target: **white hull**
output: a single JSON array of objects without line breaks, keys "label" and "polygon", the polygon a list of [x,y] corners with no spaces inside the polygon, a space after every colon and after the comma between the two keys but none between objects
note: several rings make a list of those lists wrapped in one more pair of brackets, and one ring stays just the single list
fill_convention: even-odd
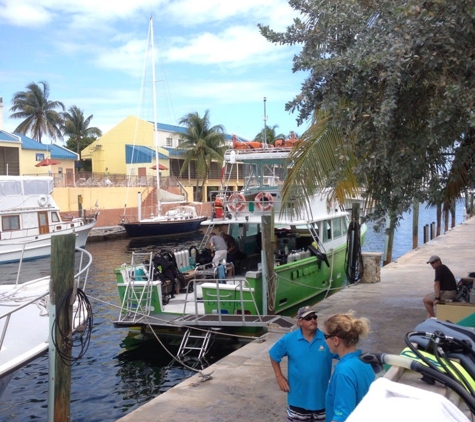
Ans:
[{"label": "white hull", "polygon": [[73,228],[63,230],[57,233],[50,233],[43,235],[27,237],[20,239],[0,241],[0,264],[2,264],[19,261],[20,259],[27,260],[35,259],[48,256],[51,254],[51,237],[57,234],[65,234],[76,233],[76,248],[83,248],[86,244],[87,238],[89,233],[96,223],[94,222]]},{"label": "white hull", "polygon": [[[49,295],[50,277],[46,276],[20,284],[0,284],[0,331],[1,335],[0,340],[0,380],[37,357],[48,349],[50,333],[50,308]],[[75,276],[78,287],[84,290],[86,286],[88,270],[92,262],[92,257],[87,251],[80,249],[81,256],[76,258],[78,263],[82,265]],[[73,330],[83,322],[76,317],[73,323]],[[84,309],[80,318],[84,318],[87,314]],[[18,271],[21,271],[21,265]]]}]

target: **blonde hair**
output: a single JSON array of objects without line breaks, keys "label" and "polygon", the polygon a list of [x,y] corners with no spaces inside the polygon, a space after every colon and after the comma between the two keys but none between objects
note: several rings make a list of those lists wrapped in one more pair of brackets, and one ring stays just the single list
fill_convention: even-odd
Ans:
[{"label": "blonde hair", "polygon": [[353,311],[350,311],[345,314],[336,314],[329,317],[324,324],[325,329],[328,335],[340,338],[347,347],[358,343],[360,339],[365,337],[370,331],[370,326],[369,321],[366,317],[356,318]]}]

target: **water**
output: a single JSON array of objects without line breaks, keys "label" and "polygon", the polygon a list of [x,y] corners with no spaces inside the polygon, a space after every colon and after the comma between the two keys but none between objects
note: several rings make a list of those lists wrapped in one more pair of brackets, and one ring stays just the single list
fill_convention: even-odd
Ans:
[{"label": "water", "polygon": [[[393,261],[400,257],[412,249],[413,238],[412,233],[412,221],[413,217],[412,212],[405,212],[400,224],[395,233],[392,257]],[[363,246],[363,251],[384,253],[386,236],[383,232],[374,233],[373,226],[374,224],[370,222],[368,225],[368,230],[365,243]],[[424,204],[420,204],[419,213],[418,247],[423,244],[423,229],[424,225],[436,222],[436,206],[428,207]],[[459,200],[456,204],[456,225],[463,223],[464,200]],[[442,217],[442,224],[441,233],[443,233],[444,222]],[[449,229],[451,224],[451,220],[449,216]]]},{"label": "water", "polygon": [[[115,421],[195,373],[180,367],[168,367],[172,359],[155,341],[151,341],[139,349],[128,351],[121,345],[127,336],[127,329],[114,329],[112,321],[117,319],[119,301],[113,270],[125,262],[130,262],[131,256],[130,246],[144,251],[148,249],[142,241],[129,245],[130,241],[128,239],[88,244],[87,248],[93,257],[87,290],[94,311],[94,322],[89,349],[81,360],[72,367],[71,402],[70,409],[72,421]],[[0,399],[0,421],[15,421],[36,420],[43,421],[47,420],[48,384],[48,356],[44,355],[15,372],[6,390]],[[26,263],[25,271],[31,279],[39,274],[49,274],[50,259],[42,259]],[[16,265],[2,266],[2,273],[10,278],[14,276]],[[173,248],[179,246],[183,239],[176,238],[173,242],[163,243],[159,247]],[[189,246],[199,243],[202,235],[195,235],[187,238]]]},{"label": "water", "polygon": [[[148,342],[146,346],[129,352],[121,345],[127,335],[127,330],[114,328],[111,322],[117,318],[119,301],[113,270],[125,262],[129,262],[131,257],[130,246],[144,252],[148,249],[144,241],[131,242],[127,239],[88,244],[87,248],[93,256],[94,261],[91,270],[87,290],[94,310],[94,327],[89,348],[85,356],[72,369],[71,402],[71,421],[115,421],[195,373],[179,367],[168,368],[172,359],[155,341]],[[46,354],[16,372],[0,400],[0,422],[34,420],[45,421],[47,417],[48,383],[48,359]],[[395,235],[393,260],[412,249],[412,214],[406,213]],[[370,224],[364,251],[384,252],[385,234],[374,232]],[[427,209],[422,206],[420,210],[420,228],[419,239],[422,244],[422,227],[435,221],[436,212],[434,207]],[[36,260],[30,268],[36,275],[49,273],[49,260]],[[170,248],[183,246],[184,239],[177,238],[170,242],[158,246]],[[463,202],[457,203],[456,222],[460,224],[463,218]],[[201,233],[187,238],[187,246],[200,243]],[[13,267],[2,266],[2,280],[6,274],[14,275]]]}]

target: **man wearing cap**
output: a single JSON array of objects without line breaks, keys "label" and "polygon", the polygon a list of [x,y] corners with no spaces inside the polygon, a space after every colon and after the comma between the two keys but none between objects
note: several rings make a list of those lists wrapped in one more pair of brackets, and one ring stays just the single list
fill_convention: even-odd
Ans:
[{"label": "man wearing cap", "polygon": [[436,255],[432,255],[426,263],[430,264],[435,271],[434,288],[434,293],[429,293],[424,297],[423,302],[427,310],[429,318],[435,317],[434,306],[440,301],[451,300],[455,299],[457,292],[457,286],[455,278],[452,272],[446,265],[442,264],[441,259]]},{"label": "man wearing cap", "polygon": [[[280,389],[288,394],[287,422],[302,421],[312,422],[317,421],[325,421],[325,396],[331,374],[333,356],[326,342],[323,333],[317,327],[317,313],[310,305],[299,309],[297,316],[299,328],[281,337],[269,351],[271,364],[275,374],[277,383]],[[288,377],[284,376],[281,370],[280,362],[284,356],[287,356],[288,364]]]}]

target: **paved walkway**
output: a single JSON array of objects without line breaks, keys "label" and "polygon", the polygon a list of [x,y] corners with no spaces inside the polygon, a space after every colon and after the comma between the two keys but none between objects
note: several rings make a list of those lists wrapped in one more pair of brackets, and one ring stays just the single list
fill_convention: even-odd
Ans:
[{"label": "paved walkway", "polygon": [[[475,271],[475,217],[468,221],[382,268],[381,273],[381,282],[372,284],[359,284],[345,289],[317,304],[320,324],[331,314],[353,309],[357,315],[369,317],[372,327],[372,333],[361,345],[363,350],[398,354],[404,347],[404,335],[425,319],[426,313],[422,303],[422,296],[433,289],[433,269],[426,263],[431,254],[439,255],[444,263],[450,267],[456,277],[466,277],[468,272]],[[195,421],[220,422],[229,421],[285,421],[286,395],[278,389],[269,361],[268,350],[283,333],[268,332],[262,342],[252,342],[203,371],[205,374],[212,373],[212,379],[202,383],[198,375],[187,380],[122,418],[120,422],[137,421],[144,422],[162,420],[170,422]]]}]

